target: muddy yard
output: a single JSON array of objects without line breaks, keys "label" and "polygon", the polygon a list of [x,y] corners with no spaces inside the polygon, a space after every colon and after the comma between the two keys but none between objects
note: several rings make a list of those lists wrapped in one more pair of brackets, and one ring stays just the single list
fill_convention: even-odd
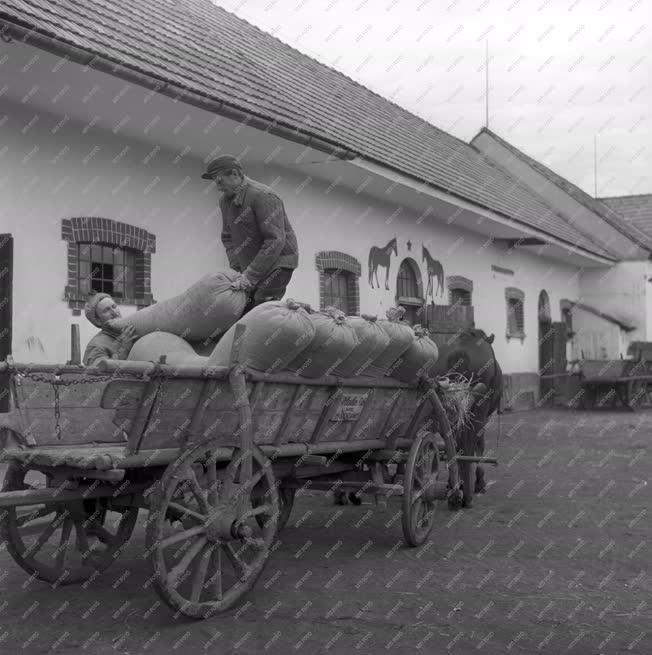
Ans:
[{"label": "muddy yard", "polygon": [[[46,653],[51,651],[108,654],[163,653],[335,653],[571,653],[589,655],[616,653],[652,654],[652,485],[649,480],[652,469],[652,409],[636,412],[580,412],[539,410],[502,416],[498,468],[488,467],[490,486],[486,495],[477,497],[473,509],[450,513],[443,505],[430,541],[419,549],[407,549],[402,541],[398,500],[382,512],[369,499],[361,506],[334,507],[325,495],[308,493],[298,499],[290,521],[260,580],[243,605],[219,617],[197,622],[173,614],[154,595],[147,561],[143,560],[144,533],[138,528],[120,561],[89,585],[56,588],[28,578],[13,562],[2,545],[0,553],[0,652]],[[491,427],[488,443],[495,449],[498,430],[497,420]]]}]

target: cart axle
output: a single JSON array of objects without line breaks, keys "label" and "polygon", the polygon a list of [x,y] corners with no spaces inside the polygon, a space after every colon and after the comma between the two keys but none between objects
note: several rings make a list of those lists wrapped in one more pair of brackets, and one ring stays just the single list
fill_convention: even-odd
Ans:
[{"label": "cart axle", "polygon": [[94,485],[82,486],[75,489],[67,489],[59,487],[0,492],[0,507],[13,507],[33,505],[43,503],[64,503],[88,499],[107,498],[133,494],[142,492],[148,487],[149,483],[130,484],[123,488],[114,486],[102,485],[92,486]]}]

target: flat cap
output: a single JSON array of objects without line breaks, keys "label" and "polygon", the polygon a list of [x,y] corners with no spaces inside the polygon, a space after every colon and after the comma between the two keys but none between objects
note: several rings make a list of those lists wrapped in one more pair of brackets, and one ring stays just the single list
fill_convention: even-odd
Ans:
[{"label": "flat cap", "polygon": [[226,170],[230,170],[234,168],[241,170],[242,167],[239,161],[236,157],[226,154],[228,155],[222,155],[210,161],[205,172],[202,176],[203,179],[212,180],[219,173]]}]

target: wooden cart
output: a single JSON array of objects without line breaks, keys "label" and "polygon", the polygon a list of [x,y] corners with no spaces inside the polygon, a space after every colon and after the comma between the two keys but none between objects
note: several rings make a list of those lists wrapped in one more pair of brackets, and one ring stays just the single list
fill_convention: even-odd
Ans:
[{"label": "wooden cart", "polygon": [[[152,566],[151,582],[171,609],[200,619],[233,606],[254,584],[275,546],[277,532],[288,519],[296,491],[303,488],[373,494],[382,506],[390,495],[402,495],[402,527],[406,543],[416,547],[426,540],[434,524],[436,501],[446,501],[453,509],[463,502],[458,472],[479,459],[456,455],[456,444],[435,381],[412,386],[390,379],[324,377],[313,381],[286,374],[266,375],[238,365],[209,369],[106,360],[90,370],[71,366],[32,366],[0,362],[0,373],[10,371],[15,411],[4,423],[12,426],[16,443],[0,451],[8,467],[0,498],[2,535],[13,558],[28,574],[52,584],[89,583],[116,559],[135,527],[140,509],[147,509],[145,554]],[[48,429],[39,413],[28,408],[36,402],[37,388],[45,389],[55,424]],[[117,427],[110,437],[102,420],[90,421],[91,396]]]}]

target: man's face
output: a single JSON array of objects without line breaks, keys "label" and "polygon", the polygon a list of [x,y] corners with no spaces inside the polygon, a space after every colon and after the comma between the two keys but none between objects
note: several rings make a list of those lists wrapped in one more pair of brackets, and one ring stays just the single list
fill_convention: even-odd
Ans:
[{"label": "man's face", "polygon": [[238,171],[233,170],[229,171],[224,171],[217,174],[213,179],[218,190],[228,196],[234,195],[243,182],[243,175]]},{"label": "man's face", "polygon": [[121,313],[113,298],[103,298],[98,304],[96,308],[96,314],[100,322],[104,323],[112,319],[119,318],[121,317]]}]

